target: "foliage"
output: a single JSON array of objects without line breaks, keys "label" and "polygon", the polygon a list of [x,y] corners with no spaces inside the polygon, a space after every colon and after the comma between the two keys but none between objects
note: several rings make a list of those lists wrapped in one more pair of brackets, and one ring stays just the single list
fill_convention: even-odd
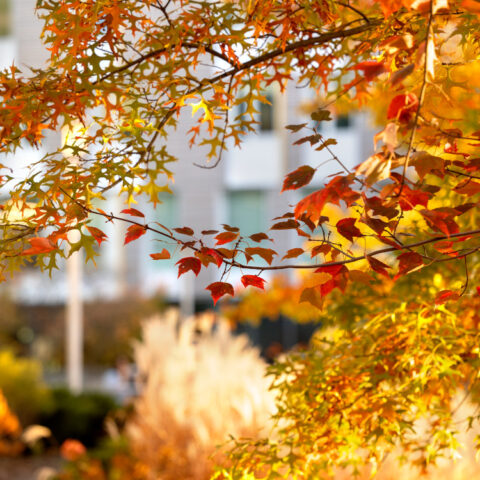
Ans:
[{"label": "foliage", "polygon": [[[46,68],[25,75],[14,66],[0,74],[0,144],[3,152],[12,153],[26,143],[37,146],[48,132],[66,126],[70,131],[61,149],[49,153],[20,178],[5,166],[2,179],[9,196],[4,204],[0,256],[3,272],[13,271],[29,261],[48,271],[56,267],[58,258],[83,247],[89,260],[95,258],[94,244],[107,240],[103,231],[91,225],[93,216],[128,224],[125,244],[149,234],[171,247],[190,252],[178,262],[178,276],[216,266],[222,273],[208,288],[214,301],[236,293],[227,278],[231,268],[241,268],[243,286],[264,289],[263,272],[290,269],[313,271],[310,277],[284,294],[289,310],[295,310],[290,297],[311,309],[306,313],[324,310],[326,319],[337,327],[333,340],[325,336],[309,354],[288,359],[271,370],[278,394],[278,436],[251,443],[238,442],[231,454],[232,467],[218,474],[226,478],[279,477],[320,478],[336,467],[355,467],[361,463],[379,464],[395,448],[418,452],[417,463],[425,465],[456,446],[452,409],[457,391],[462,388],[475,399],[478,391],[478,264],[479,124],[479,5],[472,0],[353,0],[349,1],[267,0],[225,2],[138,0],[39,0],[39,13],[45,23],[43,38],[52,55]],[[188,134],[192,146],[206,145],[212,168],[220,163],[224,149],[240,144],[243,136],[254,128],[257,102],[267,102],[263,89],[275,84],[283,91],[289,79],[316,92],[319,101],[308,122],[287,126],[294,144],[326,151],[342,170],[275,220],[271,229],[295,234],[307,245],[278,253],[268,233],[260,232],[246,237],[233,225],[196,232],[188,226],[170,229],[145,217],[145,213],[131,206],[143,194],[155,205],[172,180],[168,136],[189,112],[196,118]],[[381,128],[374,138],[376,152],[351,171],[334,152],[335,139],[325,138],[319,125],[330,120],[332,112],[370,108]],[[321,174],[321,166],[303,166],[286,175],[283,191],[299,190]],[[112,190],[122,195],[129,207],[118,213],[101,211],[94,204]],[[414,431],[421,416],[427,420],[427,438]],[[170,256],[163,248],[151,253],[153,261]],[[313,259],[308,265],[293,260],[305,253]],[[252,263],[260,257],[267,265],[260,268]],[[79,241],[67,234],[79,231]]]},{"label": "foliage", "polygon": [[53,400],[53,405],[41,415],[40,423],[50,429],[54,438],[60,443],[68,439],[72,438],[77,440],[89,447],[97,444],[100,439],[106,435],[105,425],[104,424],[107,417],[117,406],[115,402],[110,396],[99,393],[89,392],[78,394],[74,394],[63,388],[55,388],[51,392]]},{"label": "foliage", "polygon": [[222,322],[214,324],[214,314],[208,313],[193,319],[179,319],[176,311],[170,311],[162,318],[154,318],[144,324],[142,339],[135,347],[135,357],[141,381],[140,395],[135,404],[135,416],[127,422],[126,431],[133,454],[144,467],[146,477],[151,478],[196,480],[207,479],[212,472],[212,454],[218,463],[223,459],[215,447],[227,441],[230,435],[256,437],[269,426],[269,417],[273,410],[273,396],[268,390],[268,380],[264,378],[266,365],[260,358],[257,350],[249,346],[245,336],[233,336]]},{"label": "foliage", "polygon": [[20,420],[23,426],[27,426],[37,420],[41,411],[48,410],[51,405],[51,399],[50,392],[43,381],[41,373],[41,366],[34,360],[16,356],[9,350],[0,350],[0,357],[0,389],[7,400],[9,406],[14,413]]}]

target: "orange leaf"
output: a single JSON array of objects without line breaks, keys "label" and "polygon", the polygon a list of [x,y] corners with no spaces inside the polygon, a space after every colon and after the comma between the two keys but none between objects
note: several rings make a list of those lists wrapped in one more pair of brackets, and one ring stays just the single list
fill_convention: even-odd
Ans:
[{"label": "orange leaf", "polygon": [[124,246],[125,245],[137,239],[146,233],[146,229],[145,227],[141,225],[134,224],[129,227],[128,227],[124,242]]},{"label": "orange leaf", "polygon": [[124,213],[133,216],[144,218],[145,216],[143,213],[138,210],[133,208],[128,208],[130,209],[125,209],[120,212],[120,213]]},{"label": "orange leaf", "polygon": [[183,274],[187,273],[190,270],[194,272],[197,277],[201,269],[201,261],[194,257],[187,257],[179,260],[175,265],[179,265],[178,270],[178,278]]},{"label": "orange leaf", "polygon": [[379,75],[388,71],[387,68],[383,62],[371,61],[364,61],[352,67],[353,70],[358,70],[363,71],[364,77],[368,82],[373,79]]},{"label": "orange leaf", "polygon": [[273,256],[277,255],[277,254],[274,250],[265,248],[257,247],[250,247],[245,249],[245,253],[250,256],[257,255],[264,259],[269,265],[271,264],[273,260]]},{"label": "orange leaf", "polygon": [[161,253],[156,253],[150,254],[150,257],[155,260],[171,259],[171,256],[168,250],[164,248]]},{"label": "orange leaf", "polygon": [[394,97],[391,102],[388,108],[387,113],[387,119],[398,119],[399,122],[404,123],[408,123],[415,112],[416,112],[418,104],[418,99],[416,95],[412,93],[406,94],[401,94]]},{"label": "orange leaf", "polygon": [[283,256],[282,260],[292,258],[296,258],[304,253],[304,250],[301,248],[295,248],[288,250],[286,254]]},{"label": "orange leaf", "polygon": [[443,304],[450,300],[457,300],[461,296],[456,292],[454,292],[450,290],[443,290],[439,292],[438,292],[435,299],[435,304],[438,305]]},{"label": "orange leaf", "polygon": [[219,234],[214,237],[217,241],[216,244],[217,246],[225,244],[235,240],[238,238],[239,234],[235,232],[226,231]]},{"label": "orange leaf", "polygon": [[30,255],[35,255],[48,253],[56,249],[56,246],[48,239],[44,237],[35,237],[28,240],[31,246],[32,247],[27,249],[22,252],[23,256]]},{"label": "orange leaf", "polygon": [[92,226],[88,226],[86,227],[89,232],[94,238],[97,242],[100,247],[101,243],[107,239],[107,235],[104,232],[97,228]]},{"label": "orange leaf", "polygon": [[265,281],[264,279],[258,276],[254,275],[242,275],[241,280],[242,284],[246,287],[250,285],[263,290]]},{"label": "orange leaf", "polygon": [[232,285],[228,283],[222,282],[215,282],[206,287],[206,290],[209,290],[215,305],[220,298],[227,294],[233,296],[234,296],[234,290]]},{"label": "orange leaf", "polygon": [[189,227],[183,227],[179,228],[174,228],[173,230],[178,233],[181,234],[189,236],[193,236],[194,234],[194,230]]}]

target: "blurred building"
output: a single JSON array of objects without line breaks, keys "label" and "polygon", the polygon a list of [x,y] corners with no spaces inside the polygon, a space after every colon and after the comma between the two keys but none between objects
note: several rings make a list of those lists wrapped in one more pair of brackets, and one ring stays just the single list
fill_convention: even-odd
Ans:
[{"label": "blurred building", "polygon": [[[173,168],[175,176],[174,195],[167,195],[156,209],[146,204],[135,206],[146,214],[147,222],[157,221],[167,226],[188,226],[197,231],[217,228],[223,223],[238,226],[245,235],[268,230],[273,218],[284,213],[301,198],[299,192],[279,193],[284,175],[304,164],[317,166],[330,159],[328,152],[318,152],[305,146],[293,146],[294,137],[282,126],[306,121],[306,116],[300,112],[300,104],[308,99],[308,89],[297,89],[293,83],[283,97],[274,90],[267,92],[272,104],[260,106],[257,134],[249,134],[240,149],[229,149],[215,169],[199,169],[193,163],[204,163],[205,153],[200,147],[190,150],[185,139],[185,133],[193,123],[189,113],[185,115],[178,131],[169,138],[169,148],[180,159]],[[126,291],[150,294],[162,292],[171,301],[182,301],[187,304],[201,301],[209,302],[206,286],[219,278],[219,271],[211,266],[196,278],[190,272],[178,280],[175,265],[181,253],[172,251],[172,259],[168,261],[152,261],[149,255],[164,247],[149,234],[123,247],[124,226],[108,224],[97,218],[93,223],[109,236],[109,241],[102,244],[96,267],[91,264],[85,266],[83,281],[83,297],[88,300],[113,298],[124,295]],[[13,60],[22,68],[30,65],[38,67],[47,59],[47,52],[39,41],[42,24],[34,15],[35,0],[0,0],[0,63],[3,68],[11,65]],[[322,132],[327,138],[334,137],[339,143],[331,149],[350,167],[356,165],[372,150],[370,129],[363,115],[351,117],[341,117],[323,127]],[[68,293],[64,269],[60,268],[52,277],[32,269],[25,270],[9,283],[12,294],[19,302],[31,304],[63,303]],[[43,145],[44,151],[26,148],[9,160],[18,168],[38,159],[60,139],[54,136]],[[282,252],[299,245],[300,240],[295,234],[282,232],[275,237],[275,250]],[[341,170],[335,161],[329,161],[308,188],[318,187],[328,175]],[[107,211],[119,212],[124,207],[118,197],[112,196],[102,208]],[[239,281],[240,272],[232,272],[228,281],[235,284]]]}]

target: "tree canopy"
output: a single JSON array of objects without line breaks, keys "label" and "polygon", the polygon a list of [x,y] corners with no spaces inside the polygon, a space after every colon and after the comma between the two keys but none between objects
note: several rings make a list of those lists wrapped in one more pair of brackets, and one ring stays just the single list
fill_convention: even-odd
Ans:
[{"label": "tree canopy", "polygon": [[[32,257],[40,268],[51,270],[59,259],[83,247],[92,259],[94,243],[106,240],[106,234],[89,223],[94,216],[128,224],[125,244],[147,234],[174,244],[190,253],[178,262],[178,275],[212,266],[219,269],[218,281],[206,286],[214,300],[235,292],[226,275],[233,268],[241,268],[243,285],[264,289],[263,271],[292,269],[309,271],[300,287],[284,287],[282,308],[296,316],[318,316],[338,329],[320,338],[310,353],[277,365],[272,371],[279,394],[279,435],[256,443],[238,443],[231,455],[232,468],[219,474],[225,478],[287,477],[316,478],[331,468],[368,463],[375,469],[398,443],[423,466],[455,446],[454,400],[460,386],[474,395],[479,364],[477,260],[479,247],[478,196],[480,192],[479,59],[480,3],[472,0],[317,0],[260,0],[215,2],[204,0],[39,0],[38,13],[44,22],[43,39],[51,54],[47,67],[23,73],[16,65],[0,73],[0,151],[11,154],[27,143],[37,147],[49,133],[66,127],[70,132],[63,146],[40,159],[19,182],[11,166],[3,166],[2,183],[10,196],[4,201],[0,258],[3,272],[16,270]],[[197,119],[188,134],[192,147],[208,146],[209,169],[218,164],[227,145],[239,145],[254,125],[257,102],[266,102],[265,89],[274,83],[282,92],[290,80],[314,91],[318,99],[307,123],[286,126],[295,144],[328,151],[342,171],[273,222],[271,229],[297,233],[302,246],[283,253],[275,251],[267,231],[245,236],[233,225],[195,233],[188,225],[172,229],[151,221],[129,204],[120,212],[102,212],[94,203],[110,190],[118,190],[128,204],[145,195],[154,205],[173,179],[168,139],[184,109]],[[376,152],[352,170],[334,152],[335,139],[325,138],[320,127],[336,111],[369,109],[380,127],[374,138]],[[304,165],[285,176],[283,191],[299,189],[309,184],[322,169]],[[275,312],[280,303],[252,293],[239,307]],[[427,435],[409,435],[421,416],[428,417]],[[167,249],[151,255],[155,261],[170,257]],[[306,264],[296,259],[306,253],[314,260]],[[260,256],[268,265],[260,267],[251,261]],[[79,231],[79,239],[72,240],[69,231]]]}]

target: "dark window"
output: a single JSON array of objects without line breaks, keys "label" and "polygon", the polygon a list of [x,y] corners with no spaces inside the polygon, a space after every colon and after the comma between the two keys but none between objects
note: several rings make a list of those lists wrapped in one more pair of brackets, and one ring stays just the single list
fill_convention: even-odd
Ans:
[{"label": "dark window", "polygon": [[336,120],[336,127],[340,129],[345,128],[349,128],[351,125],[351,120],[349,116],[350,115],[343,114],[345,115],[339,115]]},{"label": "dark window", "polygon": [[259,108],[260,112],[260,120],[259,118],[260,124],[260,131],[272,131],[274,127],[273,108],[273,96],[271,93],[267,93],[265,96],[269,103],[261,103]]}]

